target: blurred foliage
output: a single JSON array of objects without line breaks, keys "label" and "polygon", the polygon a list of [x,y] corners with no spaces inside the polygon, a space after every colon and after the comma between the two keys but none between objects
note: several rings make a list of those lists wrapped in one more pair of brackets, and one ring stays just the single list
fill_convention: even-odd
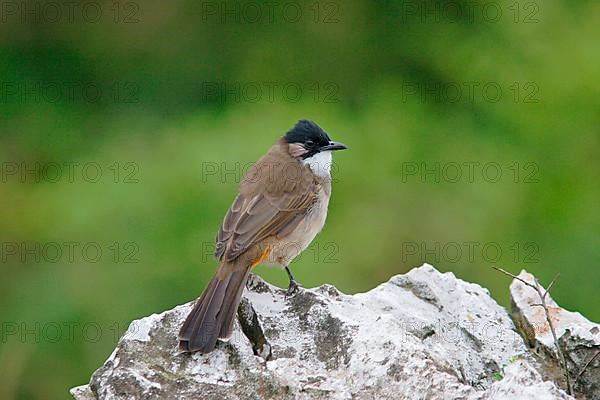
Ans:
[{"label": "blurred foliage", "polygon": [[[144,2],[83,2],[57,19],[48,2],[2,2],[0,18],[0,158],[3,167],[0,188],[0,242],[2,246],[0,313],[3,326],[0,347],[0,399],[66,398],[68,387],[84,383],[109,354],[130,320],[169,308],[197,297],[216,265],[210,256],[213,239],[243,171],[300,117],[315,120],[333,137],[351,148],[335,155],[335,181],[327,227],[291,268],[305,288],[330,282],[349,294],[364,291],[425,261],[488,288],[497,300],[508,306],[508,279],[489,268],[493,263],[515,272],[525,267],[547,284],[557,271],[563,273],[552,293],[560,305],[599,321],[600,174],[600,100],[599,3],[595,1],[503,2],[430,1],[278,2],[273,11],[263,2],[150,1]],[[277,285],[287,285],[286,275],[277,269],[260,268],[256,271]],[[98,166],[103,174],[96,183],[86,182],[82,167]],[[503,172],[496,183],[481,171],[492,162]],[[34,168],[47,169],[37,184],[32,174],[20,177],[23,168]],[[103,250],[98,262],[93,252],[82,254],[85,243],[95,243]],[[64,253],[56,263],[48,243],[56,243]],[[53,183],[52,163],[62,165],[62,178]],[[65,162],[79,164],[70,183]],[[72,262],[65,253],[69,242],[77,242]],[[480,163],[470,181],[465,163]],[[455,164],[462,166],[462,178],[452,183]],[[434,168],[439,162],[441,178],[422,170]],[[100,8],[101,18],[82,12]]]}]

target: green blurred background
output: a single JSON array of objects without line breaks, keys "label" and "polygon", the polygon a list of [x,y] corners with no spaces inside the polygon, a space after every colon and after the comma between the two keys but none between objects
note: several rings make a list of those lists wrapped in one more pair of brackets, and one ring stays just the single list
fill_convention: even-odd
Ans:
[{"label": "green blurred background", "polygon": [[[187,302],[199,294],[216,265],[210,256],[215,234],[244,170],[300,118],[310,118],[351,149],[335,155],[333,196],[326,228],[291,268],[305,288],[331,282],[347,294],[363,291],[424,262],[486,287],[501,304],[508,305],[508,279],[489,268],[496,264],[514,272],[526,267],[547,284],[557,271],[563,273],[552,293],[561,305],[600,321],[599,276],[600,242],[600,112],[599,2],[595,1],[499,2],[446,1],[260,2],[174,1],[53,3],[49,2],[1,2],[0,19],[0,161],[0,233],[2,278],[0,282],[0,399],[66,399],[67,388],[87,382],[92,372],[106,359],[131,320]],[[286,286],[286,275],[278,270],[260,268],[256,271],[275,285]]]}]

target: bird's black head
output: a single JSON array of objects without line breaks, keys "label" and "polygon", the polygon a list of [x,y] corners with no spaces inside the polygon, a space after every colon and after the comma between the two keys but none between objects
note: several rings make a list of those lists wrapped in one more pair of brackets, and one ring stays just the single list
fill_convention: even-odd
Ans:
[{"label": "bird's black head", "polygon": [[341,143],[333,142],[320,126],[313,122],[306,120],[300,120],[284,137],[287,143],[292,144],[296,144],[302,147],[305,151],[300,154],[301,158],[304,159],[311,157],[316,154],[323,151],[329,151],[346,149],[347,147]]}]

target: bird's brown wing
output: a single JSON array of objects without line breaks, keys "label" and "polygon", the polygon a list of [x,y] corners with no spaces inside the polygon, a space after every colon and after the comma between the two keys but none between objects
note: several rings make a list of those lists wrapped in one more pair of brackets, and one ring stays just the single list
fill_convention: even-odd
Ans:
[{"label": "bird's brown wing", "polygon": [[247,207],[247,201],[243,195],[238,194],[229,209],[216,236],[216,242],[215,257],[219,260],[221,259],[227,247],[227,245],[234,231],[236,225],[245,208]]},{"label": "bird's brown wing", "polygon": [[216,257],[220,259],[224,256],[228,261],[232,261],[249,248],[270,236],[283,237],[291,233],[301,220],[305,212],[315,202],[315,194],[310,192],[299,193],[287,193],[280,197],[275,198],[265,194],[259,194],[249,199],[240,194],[237,197],[226,216],[222,226],[217,235],[217,242]]},{"label": "bird's brown wing", "polygon": [[[251,181],[242,182],[241,190],[228,211],[216,238],[217,244],[215,254],[216,258],[232,261],[254,245],[271,236],[283,237],[291,233],[301,220],[305,213],[317,199],[318,185],[307,170],[296,161],[276,159],[268,155],[256,164],[257,168],[264,168],[261,178]],[[265,165],[276,166],[267,175]],[[284,169],[282,162],[286,163]]]}]

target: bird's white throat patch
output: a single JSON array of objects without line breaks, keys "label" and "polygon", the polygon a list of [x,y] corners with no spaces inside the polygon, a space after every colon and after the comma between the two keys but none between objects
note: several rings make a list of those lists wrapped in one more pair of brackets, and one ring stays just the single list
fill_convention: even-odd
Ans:
[{"label": "bird's white throat patch", "polygon": [[330,177],[330,173],[332,160],[332,155],[331,151],[325,151],[314,154],[313,156],[303,160],[304,165],[308,165],[314,174],[323,177]]}]

